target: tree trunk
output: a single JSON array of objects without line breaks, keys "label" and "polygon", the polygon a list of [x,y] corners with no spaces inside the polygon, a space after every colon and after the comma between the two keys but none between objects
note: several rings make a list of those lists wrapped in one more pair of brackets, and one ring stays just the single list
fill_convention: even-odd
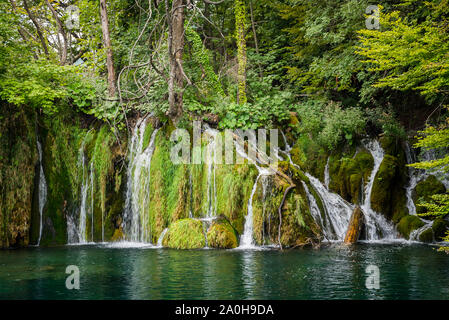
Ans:
[{"label": "tree trunk", "polygon": [[33,23],[35,27],[39,38],[43,48],[44,52],[48,59],[49,54],[47,45],[42,33],[39,22],[36,20],[34,16],[30,10],[28,5],[27,0],[25,0],[23,1],[24,7],[29,17]]},{"label": "tree trunk", "polygon": [[237,51],[238,69],[238,83],[237,102],[240,104],[244,104],[247,102],[246,91],[246,68],[247,64],[246,45],[245,35],[246,23],[246,11],[245,0],[236,0],[235,5],[236,32],[236,37],[238,52]]},{"label": "tree trunk", "polygon": [[103,41],[106,51],[108,78],[108,90],[110,96],[115,96],[116,92],[116,79],[114,66],[113,59],[113,52],[112,47],[109,30],[109,26],[107,12],[106,0],[100,0],[100,8],[101,24],[103,37]]},{"label": "tree trunk", "polygon": [[362,210],[357,206],[354,210],[351,217],[348,228],[345,238],[344,242],[347,244],[352,244],[357,242],[358,240],[364,224],[364,218]]},{"label": "tree trunk", "polygon": [[[61,33],[63,40],[64,43],[60,45],[61,49],[61,58],[60,63],[61,65],[65,65],[67,59],[68,43],[67,34],[64,29],[61,21],[58,16],[58,14],[54,8],[49,1],[50,0],[46,0],[46,4],[52,13],[53,16],[58,26],[59,33]],[[58,38],[59,40],[59,35]]]},{"label": "tree trunk", "polygon": [[[184,0],[173,0],[171,11],[167,13],[167,16],[169,28],[169,34],[168,45],[170,65],[169,82],[168,80],[169,105],[168,116],[176,123],[179,118],[182,114],[183,108],[183,94],[182,90],[183,86],[184,74],[182,65],[183,63],[182,59],[184,46]],[[168,1],[166,0],[167,11],[168,11]]]}]

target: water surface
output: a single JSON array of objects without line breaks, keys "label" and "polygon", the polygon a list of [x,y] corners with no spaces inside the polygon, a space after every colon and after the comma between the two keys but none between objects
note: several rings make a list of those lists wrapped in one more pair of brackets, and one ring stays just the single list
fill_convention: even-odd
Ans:
[{"label": "water surface", "polygon": [[[318,250],[310,249],[284,251],[270,250],[255,251],[243,250],[176,250],[126,246],[122,248],[112,248],[108,245],[67,246],[51,248],[31,248],[0,251],[0,299],[449,299],[449,256],[444,253],[436,252],[435,247],[416,244],[361,244],[351,247],[333,243]],[[67,265],[78,265],[80,272],[80,290],[68,290],[65,286]],[[368,276],[365,272],[367,265],[378,265],[380,272],[380,289],[367,289],[365,283]]]}]

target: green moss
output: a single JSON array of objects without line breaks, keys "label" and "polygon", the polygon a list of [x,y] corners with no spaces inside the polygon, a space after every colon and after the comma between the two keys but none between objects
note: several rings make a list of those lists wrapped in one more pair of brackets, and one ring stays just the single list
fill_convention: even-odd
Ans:
[{"label": "green moss", "polygon": [[[26,112],[21,109],[16,109],[11,105],[6,106],[2,104],[0,108],[0,226],[0,247],[12,247],[25,246],[36,241],[38,234],[39,223],[37,206],[34,206],[36,197],[36,181],[35,177],[37,168],[34,166],[37,162],[35,112]],[[31,229],[31,242],[30,239],[30,227]]]},{"label": "green moss", "polygon": [[[418,204],[420,201],[429,202],[431,199],[432,195],[445,193],[446,189],[443,183],[441,183],[435,176],[431,175],[424,180],[420,181],[416,186],[414,191],[413,198],[414,202]],[[426,208],[421,207],[417,205],[417,214],[421,214],[426,212]]]},{"label": "green moss", "polygon": [[238,239],[236,231],[226,219],[221,218],[213,222],[207,233],[208,245],[213,248],[231,249],[238,247]]},{"label": "green moss", "polygon": [[[396,185],[397,185],[396,180],[398,173],[398,162],[397,158],[390,155],[385,155],[385,156],[376,175],[374,179],[372,191],[371,196],[371,206],[374,211],[381,213],[383,213],[386,217],[391,219],[393,215],[393,209],[392,194]],[[400,187],[403,189],[403,186]]]},{"label": "green moss", "polygon": [[361,203],[364,185],[368,180],[374,164],[374,160],[371,154],[365,150],[361,150],[351,157],[350,154],[345,154],[337,153],[331,156],[329,160],[329,173],[330,179],[329,188],[343,197],[347,201],[357,204]]},{"label": "green moss", "polygon": [[150,194],[149,206],[143,210],[148,210],[149,221],[144,223],[149,223],[149,228],[151,231],[151,241],[155,243],[163,230],[171,223],[177,220],[188,217],[190,208],[189,171],[189,166],[180,164],[174,165],[170,159],[170,152],[172,145],[169,139],[167,129],[165,127],[157,133],[154,151],[151,163],[150,176],[145,176],[144,179],[150,179],[149,196]]},{"label": "green moss", "polygon": [[206,245],[203,230],[203,225],[201,221],[192,219],[183,219],[177,221],[170,225],[170,227],[163,240],[163,245],[170,248],[181,249],[193,249],[202,248]]},{"label": "green moss", "polygon": [[445,236],[449,226],[449,223],[441,217],[440,217],[436,219],[435,220],[432,227],[434,235],[436,241],[442,241]]},{"label": "green moss", "polygon": [[[245,164],[238,164],[234,165],[221,165],[216,168],[217,208],[217,215],[223,215],[229,220],[231,224],[240,234],[243,233],[244,220],[247,213],[250,194],[256,178],[258,174],[257,170],[253,165]],[[207,197],[204,192],[204,199],[208,198]],[[203,176],[207,176],[207,172]]]},{"label": "green moss", "polygon": [[151,139],[151,136],[154,130],[152,125],[150,124],[152,123],[148,123],[146,127],[145,128],[144,136],[143,137],[142,150],[145,150],[148,146]]},{"label": "green moss", "polygon": [[433,239],[434,237],[432,228],[430,228],[422,232],[419,236],[419,240],[422,242],[426,242],[428,243],[433,242]]},{"label": "green moss", "polygon": [[397,229],[404,238],[409,239],[410,234],[412,231],[424,226],[424,224],[417,216],[413,215],[407,215],[401,219],[397,226]]}]

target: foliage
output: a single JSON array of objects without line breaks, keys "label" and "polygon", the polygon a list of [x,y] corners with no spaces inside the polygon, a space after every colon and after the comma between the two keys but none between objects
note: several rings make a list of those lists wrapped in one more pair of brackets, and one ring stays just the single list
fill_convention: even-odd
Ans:
[{"label": "foliage", "polygon": [[[449,116],[446,120],[446,124],[438,128],[429,125],[425,130],[420,132],[421,135],[417,137],[418,142],[413,146],[417,148],[420,147],[429,150],[434,149],[447,150],[449,143]],[[449,214],[449,193],[444,194],[435,194],[431,196],[431,200],[422,202],[418,206],[427,210],[426,216],[441,216],[443,217]],[[411,164],[411,166],[419,169],[434,170],[439,170],[445,173],[449,173],[449,156],[446,151],[446,155],[442,158],[434,160],[424,161],[417,163]],[[449,234],[444,240],[449,241]]]},{"label": "foliage", "polygon": [[352,145],[355,140],[357,135],[361,134],[365,126],[365,120],[362,112],[356,108],[349,108],[343,109],[340,104],[332,102],[325,104],[321,101],[309,101],[309,102],[298,105],[297,108],[301,123],[300,133],[305,134],[310,134],[316,138],[321,145],[326,147],[331,150],[337,147],[340,142],[345,141]]},{"label": "foliage", "polygon": [[380,88],[389,87],[398,90],[417,90],[430,99],[442,98],[438,94],[447,93],[449,82],[449,61],[448,57],[449,45],[449,33],[441,31],[441,26],[436,22],[428,19],[420,23],[401,17],[400,11],[394,11],[390,13],[385,13],[380,9],[380,24],[383,30],[359,30],[361,44],[356,53],[366,58],[364,62],[372,65],[369,70],[373,72],[381,72],[385,74],[373,85]]}]

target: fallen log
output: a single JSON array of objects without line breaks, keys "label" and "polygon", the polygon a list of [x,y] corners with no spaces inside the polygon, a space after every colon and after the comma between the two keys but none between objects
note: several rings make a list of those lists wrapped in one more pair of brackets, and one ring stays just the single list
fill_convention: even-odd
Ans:
[{"label": "fallen log", "polygon": [[357,206],[352,213],[347,232],[344,241],[344,243],[348,244],[352,244],[357,242],[359,238],[361,232],[364,225],[364,216],[362,211],[360,207],[358,206]]}]

